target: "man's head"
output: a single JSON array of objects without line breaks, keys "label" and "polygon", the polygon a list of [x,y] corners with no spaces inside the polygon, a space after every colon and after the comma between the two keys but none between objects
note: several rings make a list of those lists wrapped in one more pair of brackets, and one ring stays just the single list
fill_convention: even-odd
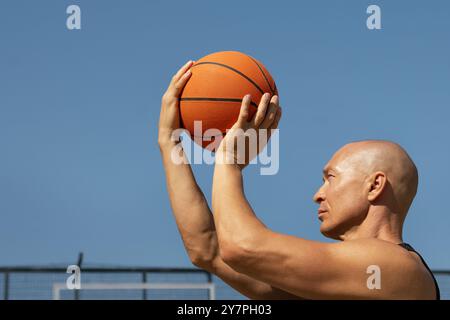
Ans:
[{"label": "man's head", "polygon": [[369,214],[376,214],[381,219],[394,219],[400,227],[417,192],[418,180],[418,173],[415,165],[405,150],[396,143],[386,141],[370,140],[347,144],[336,152],[324,168],[323,177],[324,183],[314,196],[314,201],[320,204],[319,211],[319,218],[322,222],[320,230],[325,236],[336,239],[341,239],[344,234],[353,229],[357,228],[365,221]]}]

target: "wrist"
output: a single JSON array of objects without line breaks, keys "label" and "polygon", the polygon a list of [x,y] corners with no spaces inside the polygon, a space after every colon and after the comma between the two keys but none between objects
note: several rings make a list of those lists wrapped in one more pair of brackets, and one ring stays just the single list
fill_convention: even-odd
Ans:
[{"label": "wrist", "polygon": [[240,164],[235,156],[233,152],[227,152],[226,150],[222,149],[219,148],[215,156],[215,162],[216,166],[221,166],[241,171],[245,168],[246,164],[244,163]]},{"label": "wrist", "polygon": [[158,139],[158,144],[161,152],[166,152],[166,151],[170,152],[179,142],[171,140],[172,139]]}]

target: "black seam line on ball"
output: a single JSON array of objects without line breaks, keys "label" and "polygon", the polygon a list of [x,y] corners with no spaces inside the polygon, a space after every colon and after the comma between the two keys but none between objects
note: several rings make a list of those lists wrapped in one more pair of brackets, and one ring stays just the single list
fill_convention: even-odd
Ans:
[{"label": "black seam line on ball", "polygon": [[198,62],[200,63],[196,63],[193,67],[204,64],[211,64],[216,65],[229,69],[243,77],[254,85],[260,92],[262,94],[264,93],[262,89],[259,87],[257,83],[256,83],[250,78],[243,73],[238,70],[227,65],[215,62]]},{"label": "black seam line on ball", "polygon": [[249,57],[257,66],[261,72],[267,83],[271,91],[272,95],[276,92],[275,91],[272,87],[265,73],[264,72],[261,67],[255,59],[249,56]]},{"label": "black seam line on ball", "polygon": [[[242,99],[224,98],[217,98],[199,97],[186,97],[184,98],[180,98],[180,101],[210,101],[229,102],[235,102],[242,103]],[[254,102],[252,100],[250,104],[256,108],[258,108],[257,104]]]},{"label": "black seam line on ball", "polygon": [[[213,138],[215,139],[222,136],[222,137],[226,135],[226,132],[221,132],[221,135],[211,136],[207,138]],[[212,143],[212,140],[204,140],[204,138],[203,140],[204,136],[195,136],[191,135],[191,138],[202,138],[203,143],[204,142],[211,141]]]}]

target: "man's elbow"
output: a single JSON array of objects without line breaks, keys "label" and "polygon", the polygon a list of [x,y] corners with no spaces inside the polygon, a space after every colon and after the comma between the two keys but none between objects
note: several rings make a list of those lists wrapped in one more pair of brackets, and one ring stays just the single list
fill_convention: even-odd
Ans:
[{"label": "man's elbow", "polygon": [[224,262],[237,271],[243,272],[248,268],[252,268],[255,263],[259,263],[262,252],[261,251],[261,244],[266,234],[262,232],[251,232],[244,236],[237,234],[223,234],[221,238],[219,238],[220,257]]},{"label": "man's elbow", "polygon": [[191,262],[194,266],[199,268],[204,269],[208,262],[205,258],[199,255],[190,255],[189,257]]},{"label": "man's elbow", "polygon": [[189,253],[189,258],[192,264],[196,267],[205,270],[209,272],[213,272],[213,268],[216,257],[213,255],[204,254],[200,253]]},{"label": "man's elbow", "polygon": [[241,243],[237,242],[227,242],[221,244],[220,249],[220,256],[223,261],[232,268],[236,270],[241,270],[244,266],[244,264],[248,261],[250,252],[249,248]]}]

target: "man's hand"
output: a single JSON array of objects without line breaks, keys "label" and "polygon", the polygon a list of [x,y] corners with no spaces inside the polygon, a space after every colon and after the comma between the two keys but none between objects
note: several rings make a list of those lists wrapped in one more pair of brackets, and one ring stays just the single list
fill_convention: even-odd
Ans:
[{"label": "man's hand", "polygon": [[180,127],[179,98],[180,95],[184,87],[191,75],[190,69],[195,61],[189,61],[173,76],[168,88],[162,98],[159,126],[158,135],[158,142],[161,147],[172,143],[171,138],[172,132]]},{"label": "man's hand", "polygon": [[241,170],[262,151],[267,144],[274,129],[277,129],[282,113],[279,104],[279,99],[277,95],[271,97],[269,93],[265,93],[262,97],[255,116],[249,122],[249,109],[251,102],[251,96],[247,95],[243,98],[239,116],[237,121],[227,133],[221,142],[216,157],[220,161],[236,164]]}]

